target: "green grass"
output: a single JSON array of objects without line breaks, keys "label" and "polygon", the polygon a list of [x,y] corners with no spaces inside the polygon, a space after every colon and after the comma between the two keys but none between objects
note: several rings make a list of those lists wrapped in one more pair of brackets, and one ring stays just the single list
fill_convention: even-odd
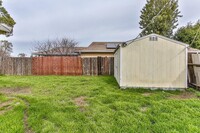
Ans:
[{"label": "green grass", "polygon": [[[141,133],[193,133],[200,132],[200,101],[199,99],[200,93],[192,89],[187,90],[187,92],[193,95],[193,98],[186,99],[170,98],[171,97],[178,96],[186,92],[172,91],[153,91],[141,89],[132,89],[120,90],[114,78],[109,76],[91,77],[84,76],[76,77],[54,76],[7,76],[0,76],[0,90],[7,88],[14,89],[18,88],[31,89],[32,94],[18,94],[10,95],[0,94],[0,104],[14,98],[13,109],[0,116],[0,133],[21,133],[25,132],[24,121],[24,113],[27,108],[28,110],[28,125],[35,133],[77,133],[87,133],[91,132],[108,133],[123,133],[121,132],[130,133],[136,132]],[[82,96],[86,98],[84,102],[88,103],[83,107],[79,107],[74,103],[74,99]],[[25,102],[26,100],[30,105],[28,108]]]}]

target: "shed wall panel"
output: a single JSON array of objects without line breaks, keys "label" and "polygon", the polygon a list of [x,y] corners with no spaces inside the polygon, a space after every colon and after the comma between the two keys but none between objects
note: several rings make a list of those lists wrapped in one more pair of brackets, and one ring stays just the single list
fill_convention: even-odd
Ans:
[{"label": "shed wall panel", "polygon": [[187,88],[186,73],[187,73],[186,56],[186,46],[177,44],[177,43],[160,38],[158,38],[158,41],[149,41],[149,37],[141,40],[133,42],[126,47],[121,47],[122,49],[122,76],[122,82],[121,86],[124,87],[143,87],[147,88],[151,87],[156,88]]},{"label": "shed wall panel", "polygon": [[119,85],[120,85],[120,49],[122,48],[120,48],[115,52],[114,57],[114,76],[116,79]]}]

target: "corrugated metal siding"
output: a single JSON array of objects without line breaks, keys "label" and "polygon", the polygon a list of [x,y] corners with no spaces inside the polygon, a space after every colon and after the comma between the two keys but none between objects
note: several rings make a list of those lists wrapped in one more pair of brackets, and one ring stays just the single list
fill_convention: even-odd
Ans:
[{"label": "corrugated metal siding", "polygon": [[120,83],[120,49],[122,48],[120,48],[115,52],[114,57],[114,75],[119,85]]},{"label": "corrugated metal siding", "polygon": [[148,38],[137,41],[136,41],[124,48],[122,48],[122,78],[121,86],[126,87],[143,87],[147,88],[151,87],[160,88],[187,88],[186,73],[187,73],[186,58],[186,47],[170,41],[160,38],[158,38],[158,41],[149,41],[149,37]]}]

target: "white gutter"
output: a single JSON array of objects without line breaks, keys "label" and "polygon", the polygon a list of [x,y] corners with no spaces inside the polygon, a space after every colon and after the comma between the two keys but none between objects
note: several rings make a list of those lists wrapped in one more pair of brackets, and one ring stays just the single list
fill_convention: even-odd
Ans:
[{"label": "white gutter", "polygon": [[12,34],[13,28],[3,23],[0,23],[0,31],[2,31],[6,32],[6,36],[11,36]]}]

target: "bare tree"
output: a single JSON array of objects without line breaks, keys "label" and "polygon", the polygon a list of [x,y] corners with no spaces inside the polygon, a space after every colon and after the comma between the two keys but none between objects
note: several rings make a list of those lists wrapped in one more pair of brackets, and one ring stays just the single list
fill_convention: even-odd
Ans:
[{"label": "bare tree", "polygon": [[52,42],[49,40],[48,40],[44,42],[38,42],[40,41],[36,42],[36,46],[34,47],[34,51],[38,53],[45,54],[49,54],[53,48]]},{"label": "bare tree", "polygon": [[10,55],[13,51],[13,47],[12,43],[7,41],[8,40],[2,40],[4,41],[0,41],[0,55],[1,57],[5,57],[10,56]]},{"label": "bare tree", "polygon": [[77,43],[75,40],[67,38],[61,38],[63,39],[58,39],[52,40],[54,41],[49,40],[42,42],[36,42],[36,44],[34,48],[34,51],[39,54],[47,55],[48,54],[59,54],[61,55],[66,54],[70,54],[75,52],[75,47],[79,46],[78,45],[78,41]]}]

